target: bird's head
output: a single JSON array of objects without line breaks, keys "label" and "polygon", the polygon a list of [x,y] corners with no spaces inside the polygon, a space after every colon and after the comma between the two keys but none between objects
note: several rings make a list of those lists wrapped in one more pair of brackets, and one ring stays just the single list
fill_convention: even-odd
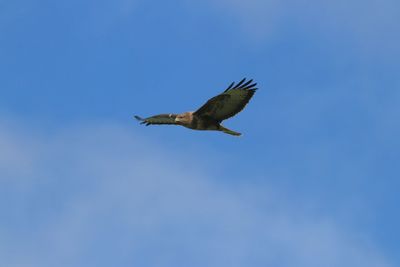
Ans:
[{"label": "bird's head", "polygon": [[192,112],[184,112],[186,113],[179,114],[176,116],[175,121],[176,122],[180,124],[190,124],[192,120]]}]

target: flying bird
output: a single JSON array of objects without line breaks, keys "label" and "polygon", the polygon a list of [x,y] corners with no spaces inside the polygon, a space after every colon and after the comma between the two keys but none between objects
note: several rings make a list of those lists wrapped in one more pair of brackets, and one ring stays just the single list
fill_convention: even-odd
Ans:
[{"label": "flying bird", "polygon": [[246,77],[236,84],[233,82],[220,94],[210,99],[196,111],[185,112],[180,114],[162,114],[156,115],[146,118],[142,118],[138,116],[134,116],[137,120],[141,121],[141,124],[150,125],[159,125],[163,124],[176,125],[180,125],[195,130],[212,130],[221,131],[228,134],[240,137],[241,133],[228,129],[221,125],[221,122],[232,117],[241,111],[242,111],[254,94],[257,89],[255,86],[258,85],[251,80],[246,81]]}]

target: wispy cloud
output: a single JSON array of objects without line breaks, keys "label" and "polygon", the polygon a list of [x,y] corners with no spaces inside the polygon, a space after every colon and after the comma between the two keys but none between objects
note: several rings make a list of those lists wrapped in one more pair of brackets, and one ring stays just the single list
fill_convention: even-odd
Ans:
[{"label": "wispy cloud", "polygon": [[281,266],[392,266],[368,240],[359,239],[352,229],[347,229],[331,218],[292,207],[291,199],[283,198],[273,187],[236,187],[220,180],[205,168],[207,164],[197,155],[182,155],[177,152],[167,150],[154,143],[119,125],[91,125],[62,130],[50,135],[27,127],[3,123],[0,127],[0,142],[2,149],[0,153],[1,214],[6,218],[1,220],[0,263],[5,266],[130,266],[262,266],[270,265]]},{"label": "wispy cloud", "polygon": [[389,0],[377,1],[370,0],[366,1],[355,0],[351,1],[309,1],[299,0],[289,1],[267,0],[252,0],[248,1],[234,0],[216,0],[208,3],[226,16],[238,22],[239,28],[252,40],[262,41],[276,38],[289,30],[302,33],[304,35],[313,36],[324,39],[339,45],[343,42],[354,42],[359,47],[355,52],[361,52],[365,50],[369,53],[396,53],[396,56],[400,56],[398,47],[400,42],[400,34],[396,27],[399,23],[398,12],[400,5],[398,1]]}]

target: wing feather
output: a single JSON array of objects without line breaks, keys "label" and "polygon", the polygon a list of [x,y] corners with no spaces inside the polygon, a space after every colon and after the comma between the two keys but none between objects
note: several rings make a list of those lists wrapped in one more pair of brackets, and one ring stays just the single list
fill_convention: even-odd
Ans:
[{"label": "wing feather", "polygon": [[142,118],[138,116],[134,116],[137,120],[141,121],[141,124],[145,124],[146,126],[151,125],[159,125],[163,124],[176,125],[175,119],[177,115],[178,114],[158,114],[160,115],[156,115],[146,118]]},{"label": "wing feather", "polygon": [[257,89],[256,87],[257,83],[253,83],[253,79],[246,82],[246,78],[245,78],[235,85],[233,82],[223,93],[210,99],[201,107],[194,113],[195,115],[202,116],[210,117],[219,122],[226,119],[232,117],[241,111],[242,111],[254,94]]},{"label": "wing feather", "polygon": [[230,89],[231,89],[234,84],[234,82],[232,82],[228,87],[227,89],[226,88],[224,92],[228,91]]}]

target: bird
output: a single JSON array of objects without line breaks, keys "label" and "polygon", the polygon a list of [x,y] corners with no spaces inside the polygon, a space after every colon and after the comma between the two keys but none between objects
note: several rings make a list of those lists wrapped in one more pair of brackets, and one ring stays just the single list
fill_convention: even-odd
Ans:
[{"label": "bird", "polygon": [[210,99],[196,111],[191,111],[178,114],[160,114],[145,118],[135,115],[134,117],[146,126],[153,125],[178,125],[195,130],[209,130],[220,131],[227,134],[240,137],[241,133],[231,130],[221,125],[221,122],[236,115],[237,113],[241,112],[253,96],[258,88],[256,88],[257,83],[253,83],[252,79],[246,81],[246,77],[236,84],[233,82],[220,94]]}]

